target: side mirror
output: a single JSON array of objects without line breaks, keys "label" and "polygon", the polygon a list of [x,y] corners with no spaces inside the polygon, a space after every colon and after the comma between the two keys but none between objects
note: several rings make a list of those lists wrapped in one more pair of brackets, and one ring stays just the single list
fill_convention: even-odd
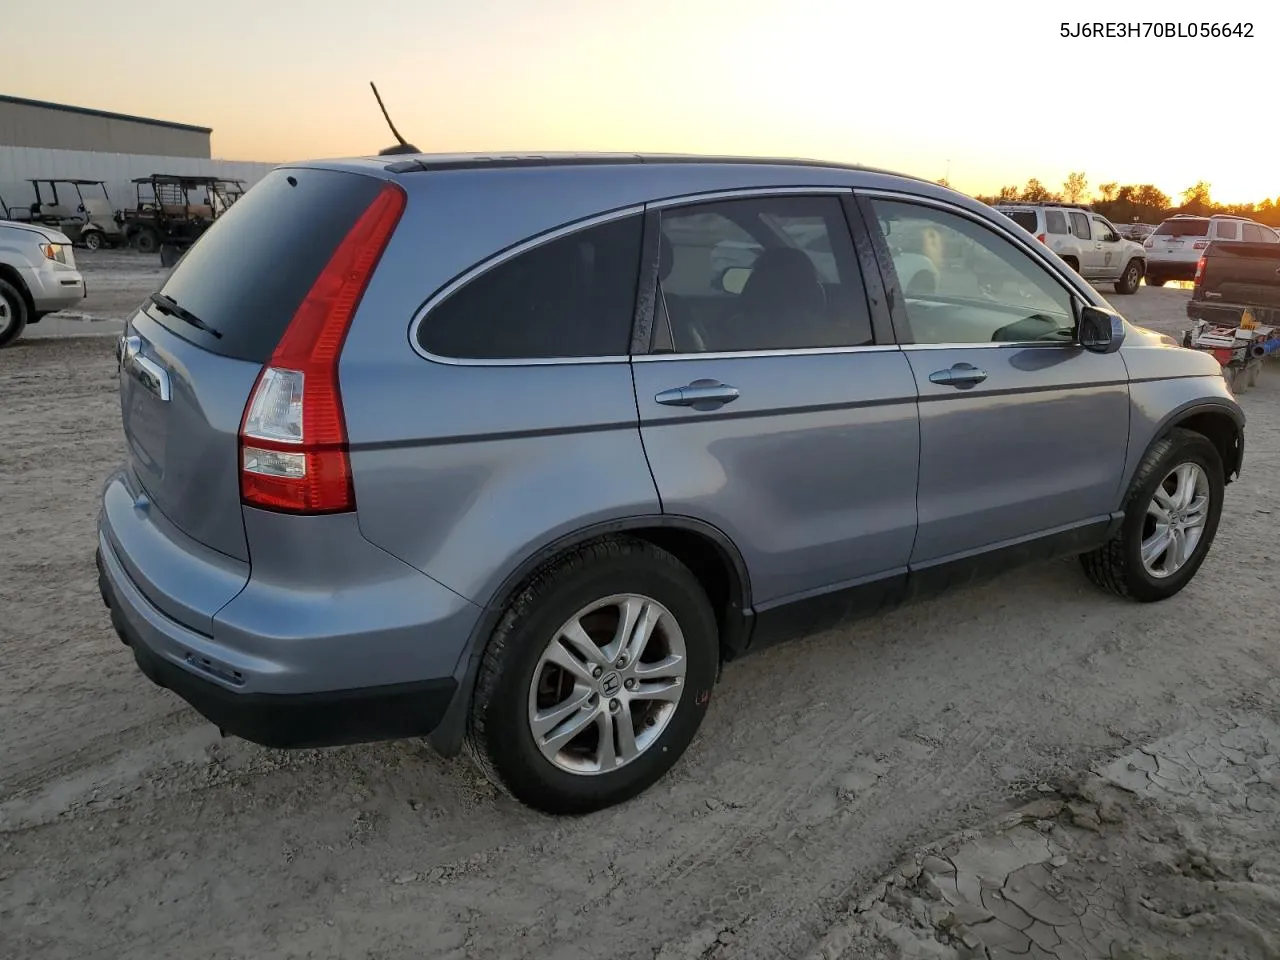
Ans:
[{"label": "side mirror", "polygon": [[752,272],[750,267],[730,267],[721,273],[719,280],[720,289],[724,292],[736,295],[740,294],[744,288]]},{"label": "side mirror", "polygon": [[1124,321],[1120,315],[1108,310],[1090,305],[1083,305],[1079,313],[1079,342],[1084,349],[1097,354],[1110,354],[1119,350],[1123,344],[1125,333]]}]

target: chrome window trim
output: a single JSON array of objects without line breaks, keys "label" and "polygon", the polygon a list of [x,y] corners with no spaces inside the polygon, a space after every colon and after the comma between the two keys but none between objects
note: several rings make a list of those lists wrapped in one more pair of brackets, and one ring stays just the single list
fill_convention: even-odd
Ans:
[{"label": "chrome window trim", "polygon": [[837,196],[853,193],[853,186],[820,185],[809,186],[750,187],[681,195],[648,202],[647,207],[651,210],[661,210],[682,206],[696,206],[709,203],[738,199],[747,199],[774,196],[794,196],[798,195]]},{"label": "chrome window trim", "polygon": [[628,363],[631,358],[626,354],[595,357],[498,358],[458,358],[439,355],[425,349],[420,343],[419,335],[422,324],[433,309],[464,286],[478,279],[484,274],[534,248],[580,231],[633,216],[642,216],[646,210],[644,204],[634,204],[627,207],[588,217],[557,227],[521,241],[473,265],[440,288],[415,312],[408,329],[409,345],[417,355],[431,362],[454,366],[526,366],[602,364]]},{"label": "chrome window trim", "polygon": [[[1003,237],[1028,253],[1033,261],[1039,263],[1052,279],[1065,289],[1072,301],[1074,315],[1075,300],[1083,300],[1087,305],[1098,306],[1093,298],[1101,298],[1089,287],[1089,297],[1083,294],[1077,283],[1087,283],[1081,278],[1069,277],[1053,262],[1045,259],[1033,243],[994,219],[988,220],[981,215],[943,200],[912,193],[881,188],[857,189],[858,195],[895,201],[914,203],[935,208],[962,217]],[[1079,348],[1079,343],[1047,343],[1043,341],[1018,341],[1014,342],[964,342],[925,344],[901,344],[902,350],[1020,348]],[[1025,232],[1018,226],[1017,231]]]},{"label": "chrome window trim", "polygon": [[818,185],[814,186],[749,187],[674,196],[589,217],[558,227],[516,244],[472,266],[437,291],[415,313],[408,330],[408,338],[413,352],[427,361],[452,366],[500,367],[505,366],[555,366],[706,359],[754,358],[771,356],[822,355],[872,351],[880,352],[900,349],[898,345],[875,344],[828,348],[805,348],[706,353],[680,353],[617,355],[594,357],[500,358],[458,358],[439,355],[425,349],[419,341],[420,327],[431,311],[459,289],[500,265],[538,246],[582,230],[645,212],[731,200],[776,196],[812,195],[836,197],[853,194],[853,186]]},{"label": "chrome window trim", "polygon": [[817,356],[859,353],[882,352],[898,352],[904,348],[896,344],[872,344],[843,347],[791,348],[768,350],[725,351],[696,353],[664,353],[636,355],[630,358],[634,363],[649,363],[675,361],[743,359],[785,356]]}]

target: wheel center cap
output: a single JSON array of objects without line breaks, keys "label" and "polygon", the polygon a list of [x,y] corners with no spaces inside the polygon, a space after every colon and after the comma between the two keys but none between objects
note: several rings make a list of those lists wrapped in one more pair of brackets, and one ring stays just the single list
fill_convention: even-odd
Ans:
[{"label": "wheel center cap", "polygon": [[612,697],[620,691],[623,685],[621,676],[616,672],[610,671],[602,677],[599,684],[601,693],[607,697]]}]

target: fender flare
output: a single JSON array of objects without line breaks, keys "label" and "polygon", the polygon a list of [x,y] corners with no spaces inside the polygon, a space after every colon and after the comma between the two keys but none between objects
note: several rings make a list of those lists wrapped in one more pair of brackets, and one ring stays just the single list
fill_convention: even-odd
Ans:
[{"label": "fender flare", "polygon": [[[1239,408],[1224,399],[1198,398],[1175,407],[1160,420],[1147,447],[1164,437],[1173,429],[1195,416],[1209,414],[1227,418],[1234,426],[1234,447],[1232,456],[1224,458],[1224,480],[1229,484],[1242,468],[1243,454],[1243,432],[1245,424],[1245,416]],[[1133,475],[1142,457],[1134,457],[1132,468],[1126,470],[1123,491],[1127,491]]]}]

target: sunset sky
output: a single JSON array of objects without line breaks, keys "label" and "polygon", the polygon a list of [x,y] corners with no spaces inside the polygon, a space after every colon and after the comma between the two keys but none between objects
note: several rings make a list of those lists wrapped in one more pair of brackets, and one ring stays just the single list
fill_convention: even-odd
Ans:
[{"label": "sunset sky", "polygon": [[[1259,0],[1214,5],[1217,20],[1253,22],[1254,39],[1062,39],[1061,20],[1198,22],[1209,17],[1204,3],[1119,1],[1066,5],[1009,2],[864,4],[833,0],[221,0],[210,4],[179,0],[60,0],[54,7],[1,0],[0,33],[6,40],[0,64],[0,93],[212,126],[215,156],[273,161],[374,152],[391,141],[367,86],[374,79],[403,134],[424,150],[623,150],[804,156],[881,166],[935,179],[947,172],[956,188],[978,194],[1036,176],[1056,190],[1070,170],[1084,170],[1091,184],[1152,182],[1173,196],[1203,178],[1219,202],[1248,201],[1280,195],[1280,166],[1274,154],[1276,114],[1258,106],[1280,83],[1280,16]],[[163,44],[178,41],[175,59],[166,60]]]}]

